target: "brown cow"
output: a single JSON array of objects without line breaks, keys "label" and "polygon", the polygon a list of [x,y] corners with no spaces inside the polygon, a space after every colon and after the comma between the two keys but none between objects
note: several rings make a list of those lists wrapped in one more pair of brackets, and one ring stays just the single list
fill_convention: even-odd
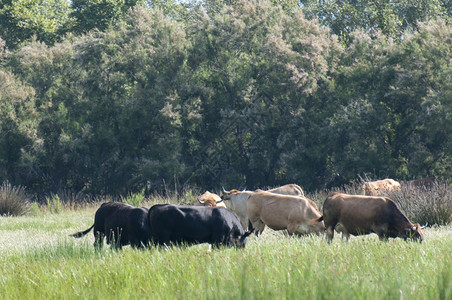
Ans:
[{"label": "brown cow", "polygon": [[334,236],[334,228],[340,223],[340,229],[348,240],[351,235],[363,235],[372,233],[376,233],[381,240],[399,237],[404,239],[423,240],[423,234],[419,224],[412,224],[407,218],[399,209],[393,200],[386,197],[382,197],[355,195],[350,195],[334,192],[329,194],[323,205],[323,219],[325,224],[328,242],[332,240]]},{"label": "brown cow", "polygon": [[321,215],[316,204],[311,200],[307,198],[288,195],[284,195],[276,194],[264,191],[260,191],[255,193],[249,197],[247,205],[247,210],[250,221],[255,230],[256,235],[262,233],[266,225],[274,230],[282,230],[287,229],[290,236],[295,233],[303,235],[313,233],[319,234],[324,232],[325,228],[321,219]]},{"label": "brown cow", "polygon": [[400,191],[401,187],[400,183],[392,179],[382,179],[384,180],[380,180],[371,182],[365,182],[362,187],[362,191],[361,194],[371,196],[379,196],[384,194],[388,192],[396,191]]},{"label": "brown cow", "polygon": [[226,206],[221,198],[221,197],[216,194],[206,191],[206,192],[197,198],[198,202],[203,206],[212,207],[226,207]]}]

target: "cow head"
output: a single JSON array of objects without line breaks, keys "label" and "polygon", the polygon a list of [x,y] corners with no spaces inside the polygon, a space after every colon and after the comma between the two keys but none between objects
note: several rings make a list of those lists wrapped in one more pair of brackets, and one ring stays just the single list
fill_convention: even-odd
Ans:
[{"label": "cow head", "polygon": [[235,237],[231,239],[231,243],[236,247],[242,249],[244,249],[247,241],[247,238],[251,235],[253,231],[247,231],[241,236]]},{"label": "cow head", "polygon": [[422,242],[423,240],[423,232],[422,232],[420,224],[411,224],[413,225],[409,228],[405,228],[406,236],[406,238],[408,238],[412,239],[416,241]]},{"label": "cow head", "polygon": [[326,228],[324,224],[323,217],[324,216],[320,216],[320,217],[313,219],[310,220],[308,226],[309,227],[311,232],[316,234],[319,235],[323,234],[325,232]]},{"label": "cow head", "polygon": [[209,207],[216,207],[219,202],[220,204],[223,200],[221,197],[213,193],[211,193],[208,191],[205,192],[205,193],[197,198],[198,201],[201,205]]},{"label": "cow head", "polygon": [[232,195],[235,195],[240,193],[241,192],[235,189],[233,189],[229,191],[226,191],[223,187],[223,193],[221,197],[222,200],[230,200]]},{"label": "cow head", "polygon": [[216,207],[216,203],[217,203],[214,199],[210,199],[202,200],[198,198],[198,201],[201,205],[209,207]]}]

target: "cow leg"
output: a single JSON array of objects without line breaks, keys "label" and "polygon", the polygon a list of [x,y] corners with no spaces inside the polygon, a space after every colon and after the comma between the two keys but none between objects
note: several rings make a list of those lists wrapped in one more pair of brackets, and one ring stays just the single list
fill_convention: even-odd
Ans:
[{"label": "cow leg", "polygon": [[287,227],[287,231],[289,236],[291,236],[297,231],[298,227],[298,225],[294,223],[290,223]]},{"label": "cow leg", "polygon": [[348,242],[349,242],[350,236],[351,235],[347,232],[346,231],[342,232],[342,241],[345,237],[345,241]]},{"label": "cow leg", "polygon": [[376,233],[381,241],[385,241],[386,242],[388,241],[387,230],[387,226],[383,226],[385,225],[381,226],[373,226],[372,230]]},{"label": "cow leg", "polygon": [[252,222],[253,227],[255,228],[255,232],[256,236],[259,236],[263,232],[265,228],[265,224],[261,221],[263,220],[258,219],[256,222]]},{"label": "cow leg", "polygon": [[94,234],[95,241],[94,242],[94,247],[97,249],[101,249],[103,245],[103,240],[105,235],[100,231],[95,231]]},{"label": "cow leg", "polygon": [[334,236],[334,227],[336,226],[328,226],[326,230],[326,238],[328,242],[331,242],[333,240]]}]

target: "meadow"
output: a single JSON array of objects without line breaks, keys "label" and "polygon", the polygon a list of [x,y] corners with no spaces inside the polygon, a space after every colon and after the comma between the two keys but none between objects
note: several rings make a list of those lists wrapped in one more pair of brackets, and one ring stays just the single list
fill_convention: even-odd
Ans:
[{"label": "meadow", "polygon": [[210,250],[207,244],[189,247],[159,248],[136,250],[128,246],[119,251],[105,247],[99,251],[94,250],[92,233],[81,239],[73,239],[68,235],[87,228],[92,224],[99,202],[76,209],[64,209],[58,213],[40,211],[34,215],[14,217],[0,217],[0,295],[5,299],[135,299],[139,298],[156,299],[452,299],[452,226],[436,226],[424,229],[424,243],[406,242],[400,239],[391,239],[387,242],[380,242],[375,234],[359,237],[352,237],[347,244],[337,235],[330,245],[323,236],[291,237],[267,228],[259,238],[252,236],[244,250],[229,248]]}]

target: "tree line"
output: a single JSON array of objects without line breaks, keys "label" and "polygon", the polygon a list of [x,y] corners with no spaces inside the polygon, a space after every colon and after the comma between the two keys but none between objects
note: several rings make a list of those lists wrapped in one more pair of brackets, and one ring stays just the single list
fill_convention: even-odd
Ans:
[{"label": "tree line", "polygon": [[23,186],[36,193],[47,193],[64,189],[96,194],[120,195],[143,190],[150,191],[185,186],[212,188],[263,187],[295,182],[310,191],[353,182],[358,176],[385,177],[408,179],[427,177],[452,178],[452,32],[449,1],[315,1],[221,0],[200,2],[84,0],[35,1],[9,0],[0,5],[0,180]]}]

